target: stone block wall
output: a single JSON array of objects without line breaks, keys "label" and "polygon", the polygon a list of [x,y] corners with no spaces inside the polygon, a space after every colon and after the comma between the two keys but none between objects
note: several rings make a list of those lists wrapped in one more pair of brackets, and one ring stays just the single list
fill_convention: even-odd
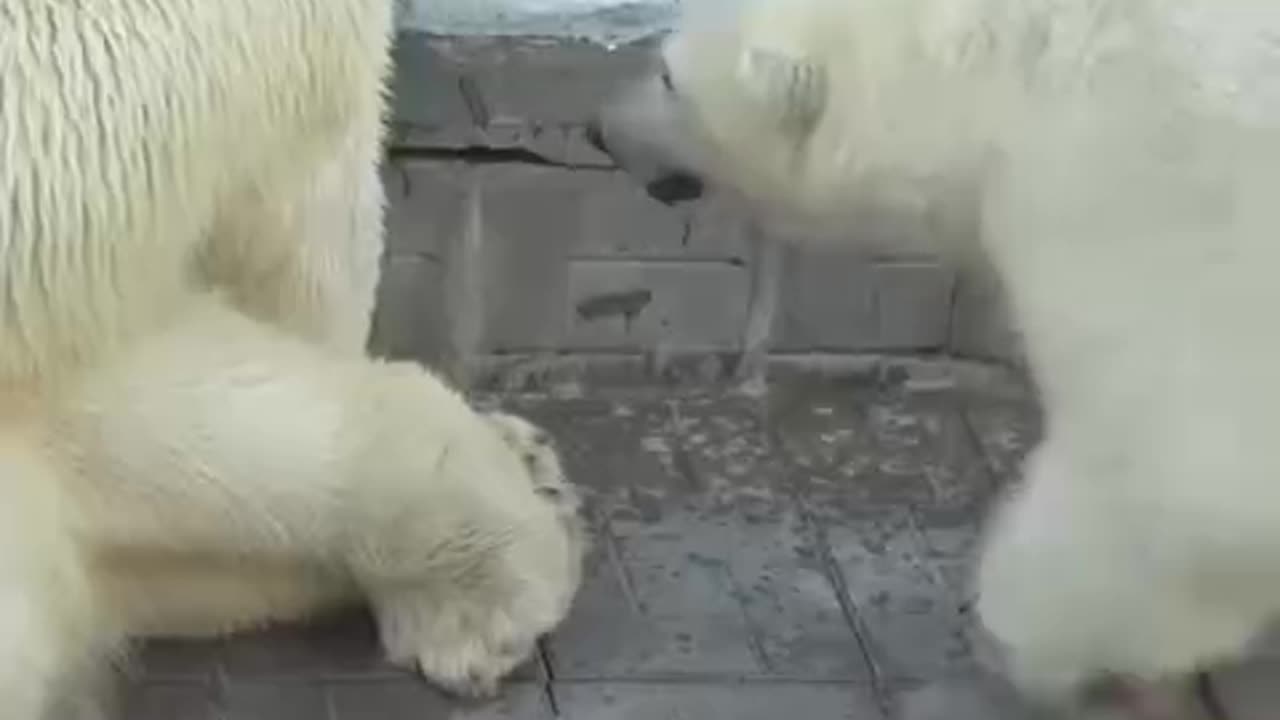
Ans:
[{"label": "stone block wall", "polygon": [[404,32],[397,49],[394,127],[383,175],[389,199],[388,244],[373,343],[376,352],[442,366],[463,382],[500,382],[507,385],[573,379],[584,371],[613,371],[629,377],[676,376],[756,378],[775,359],[796,363],[889,354],[940,354],[999,360],[1014,357],[1017,339],[1007,330],[998,292],[987,273],[960,272],[931,258],[869,255],[856,249],[800,249],[762,239],[747,214],[714,199],[675,209],[656,203],[584,141],[584,123],[606,97],[647,65],[647,47],[640,43],[612,50],[586,42],[524,38],[443,37]]}]

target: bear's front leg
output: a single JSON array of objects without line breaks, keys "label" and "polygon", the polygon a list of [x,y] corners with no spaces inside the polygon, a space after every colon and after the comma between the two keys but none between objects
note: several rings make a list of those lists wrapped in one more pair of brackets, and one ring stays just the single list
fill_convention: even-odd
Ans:
[{"label": "bear's front leg", "polygon": [[[272,582],[190,573],[119,562],[106,569],[117,588],[164,578],[172,593],[114,593],[122,606],[141,604],[152,626],[241,627],[264,620],[298,616],[335,593],[364,592],[376,609],[386,648],[393,657],[416,664],[430,677],[460,693],[483,694],[530,652],[536,639],[561,621],[578,586],[582,553],[577,500],[544,433],[512,416],[479,413],[430,372],[410,363],[383,363],[330,351],[238,314],[211,299],[196,306],[168,332],[154,337],[68,393],[52,424],[50,442],[68,461],[67,493],[75,507],[75,534],[112,557],[222,558],[221,568],[281,566],[280,576]],[[289,584],[287,567],[313,568]],[[226,594],[199,591],[215,578]],[[184,594],[199,593],[200,602],[180,602]],[[130,617],[140,608],[124,607],[119,615]]]},{"label": "bear's front leg", "polygon": [[[524,563],[514,548],[494,547],[493,556],[498,571],[488,578],[480,566],[451,578],[451,587],[439,587],[428,593],[405,592],[391,595],[378,607],[383,639],[389,655],[402,662],[416,664],[422,672],[459,695],[481,697],[495,693],[499,680],[532,655],[538,636],[557,622],[579,582],[579,561],[586,548],[579,493],[566,479],[549,434],[519,417],[500,412],[484,413],[484,417],[510,450],[518,456],[540,501],[553,509],[557,522],[548,526],[552,541],[563,535],[568,541],[568,563],[562,571],[504,588],[502,578],[512,576],[502,568],[504,562]],[[559,576],[549,587],[539,588],[539,581]],[[476,597],[491,602],[474,603]]]},{"label": "bear's front leg", "polygon": [[1051,704],[1122,713],[1121,717],[1145,720],[1182,720],[1190,706],[1205,705],[1206,695],[1193,703],[1185,682],[1201,669],[1236,653],[1261,626],[1250,612],[1257,604],[1237,604],[1233,595],[1200,593],[1212,570],[1230,579],[1236,571],[1209,548],[1199,548],[1184,526],[1153,510],[1144,517],[1131,509],[1136,502],[1155,502],[1161,484],[1138,474],[1147,468],[1136,463],[1090,461],[1095,457],[1124,458],[1081,443],[1066,443],[1053,432],[1028,460],[1026,482],[995,515],[979,566],[977,607],[983,625],[995,641],[1007,674],[1028,697]]},{"label": "bear's front leg", "polygon": [[371,511],[370,518],[353,524],[375,531],[364,539],[352,560],[357,577],[373,600],[384,646],[391,660],[414,667],[447,690],[463,696],[482,697],[494,694],[501,679],[533,654],[537,639],[562,622],[579,584],[585,542],[576,490],[565,481],[556,452],[545,433],[519,418],[499,413],[480,416],[484,422],[458,421],[453,440],[429,466],[423,466],[417,487],[402,485],[385,491],[403,499],[389,500],[371,487],[369,497],[407,509],[403,517],[390,515],[387,506]]}]

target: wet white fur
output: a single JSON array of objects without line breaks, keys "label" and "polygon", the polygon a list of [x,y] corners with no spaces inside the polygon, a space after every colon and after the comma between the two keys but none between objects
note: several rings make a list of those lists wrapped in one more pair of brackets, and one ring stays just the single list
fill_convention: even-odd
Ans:
[{"label": "wet white fur", "polygon": [[411,365],[377,363],[364,357],[382,242],[383,197],[378,175],[392,11],[390,0],[172,0],[13,0],[0,6],[0,485],[0,699],[11,720],[41,720],[131,634],[207,635],[308,614],[339,602],[370,600],[388,653],[457,693],[487,694],[563,616],[578,582],[581,547],[576,498],[544,433],[516,417],[477,413],[433,374]]},{"label": "wet white fur", "polygon": [[195,282],[223,284],[241,308],[297,334],[345,349],[364,347],[381,249],[382,196],[376,169],[383,129],[383,84],[389,68],[390,0],[339,0],[315,3],[187,0],[81,3],[56,0],[13,0],[0,13],[0,259],[0,381],[40,382],[96,360],[164,318]]},{"label": "wet white fur", "polygon": [[381,363],[327,351],[248,318],[209,297],[189,303],[181,317],[68,387],[60,399],[9,424],[0,436],[0,474],[7,486],[0,558],[0,638],[0,686],[14,720],[42,720],[41,709],[129,636],[210,637],[275,621],[299,619],[344,603],[370,601],[387,654],[450,690],[469,695],[491,695],[500,680],[533,651],[535,640],[563,620],[578,585],[584,544],[576,492],[567,482],[554,447],[544,432],[514,415],[478,413],[434,375],[412,363]]},{"label": "wet white fur", "polygon": [[[651,79],[638,85],[604,116],[608,141],[665,150],[665,161],[692,164],[772,209],[855,228],[860,206],[947,215],[969,199],[981,222],[977,246],[966,232],[937,233],[935,251],[986,254],[1003,278],[1046,409],[1046,437],[1027,465],[1026,488],[997,514],[978,575],[981,618],[1011,652],[1011,669],[1027,688],[1053,694],[1098,671],[1128,672],[1153,678],[1236,654],[1280,607],[1280,454],[1273,446],[1280,395],[1280,332],[1273,323],[1280,301],[1280,101],[1280,9],[1248,0],[762,0],[689,20],[662,50],[676,92]],[[795,88],[750,70],[747,53],[764,52],[824,75],[821,117],[808,129],[782,123]]]}]

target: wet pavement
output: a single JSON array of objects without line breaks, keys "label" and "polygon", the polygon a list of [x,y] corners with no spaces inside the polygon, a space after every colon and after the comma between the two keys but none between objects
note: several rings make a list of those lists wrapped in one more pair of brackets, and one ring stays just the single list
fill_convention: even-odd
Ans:
[{"label": "wet pavement", "polygon": [[[975,666],[976,635],[965,611],[967,566],[989,500],[1018,472],[1019,461],[1038,433],[1034,404],[1014,386],[981,392],[952,389],[914,390],[900,383],[814,381],[774,386],[767,400],[725,395],[620,391],[570,398],[507,396],[501,403],[540,421],[556,435],[573,479],[586,488],[594,540],[583,587],[570,618],[490,704],[455,704],[416,677],[381,662],[371,622],[363,612],[206,643],[153,642],[133,666],[124,716],[129,720],[411,720],[461,719],[682,720],[884,720],[902,701],[934,679],[962,676]],[[1264,667],[1220,679],[1234,720],[1272,718]],[[996,720],[955,707],[952,720]]]}]

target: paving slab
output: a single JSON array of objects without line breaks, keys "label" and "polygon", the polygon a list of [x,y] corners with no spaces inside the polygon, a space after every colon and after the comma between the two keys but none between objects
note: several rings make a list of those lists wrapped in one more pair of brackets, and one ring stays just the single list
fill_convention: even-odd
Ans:
[{"label": "paving slab", "polygon": [[1280,657],[1265,656],[1254,661],[1237,664],[1214,673],[1213,680],[1214,691],[1230,720],[1273,720],[1280,716],[1280,684],[1276,684],[1280,676]]},{"label": "paving slab", "polygon": [[789,716],[806,720],[883,720],[884,716],[872,698],[856,686],[840,684],[770,683],[717,685],[697,684],[590,683],[562,686],[558,692],[562,718],[566,720],[778,720]]},{"label": "paving slab", "polygon": [[602,678],[696,676],[741,676],[757,673],[759,666],[748,625],[723,576],[709,563],[696,564],[687,554],[698,547],[684,543],[690,533],[701,529],[689,519],[698,507],[681,496],[697,481],[685,476],[685,462],[670,434],[671,409],[665,400],[587,401],[557,405],[550,414],[534,414],[561,439],[569,470],[575,477],[588,478],[593,490],[587,502],[596,537],[586,579],[574,613],[548,645],[557,677],[579,679]]},{"label": "paving slab", "polygon": [[744,698],[814,698],[814,717],[879,717],[897,683],[922,680],[968,658],[959,597],[948,584],[944,567],[968,546],[950,535],[993,482],[959,409],[945,403],[925,404],[842,385],[778,387],[768,402],[706,393],[632,392],[580,398],[510,397],[500,401],[546,426],[559,441],[570,474],[587,489],[587,510],[594,537],[585,583],[570,618],[545,644],[545,653],[518,672],[502,704],[461,710],[413,675],[380,660],[372,620],[359,609],[302,626],[286,626],[209,643],[156,642],[148,645],[133,669],[128,720],[169,712],[194,717],[216,711],[228,720],[325,712],[343,720],[375,707],[379,717],[452,717],[451,712],[498,713],[493,717],[540,717],[547,712],[608,717],[702,717],[704,707],[752,707],[768,716],[771,701]]},{"label": "paving slab", "polygon": [[751,403],[694,397],[679,399],[561,403],[549,412],[529,411],[560,437],[571,473],[597,478],[589,503],[598,541],[577,611],[549,644],[555,676],[570,679],[705,678],[801,678],[867,682],[867,669],[852,629],[845,621],[837,591],[823,567],[817,540],[788,484],[790,469],[772,449],[769,433]]},{"label": "paving slab", "polygon": [[[215,642],[149,642],[129,666],[122,720],[325,720],[476,719],[773,720],[791,712],[807,719],[885,720],[906,706],[920,719],[932,708],[952,720],[1035,720],[1014,706],[986,705],[978,687],[956,689],[954,679],[976,670],[974,622],[965,610],[968,574],[981,523],[994,495],[1017,479],[1021,461],[1041,431],[1034,406],[1024,399],[949,391],[914,392],[899,386],[822,381],[780,384],[763,400],[706,393],[621,391],[581,397],[512,396],[496,400],[546,426],[558,439],[571,475],[585,490],[594,542],[583,587],[570,617],[492,703],[458,703],[407,671],[382,661],[370,615],[358,608],[302,625],[279,627]],[[1215,675],[1232,720],[1277,717],[1276,658],[1267,657]]]},{"label": "paving slab", "polygon": [[994,478],[1001,484],[1016,480],[1019,476],[1021,463],[1042,434],[1042,419],[1038,408],[1027,400],[1012,399],[1004,395],[996,396],[966,393],[955,398],[962,409],[962,414],[976,444],[981,450]]},{"label": "paving slab", "polygon": [[968,617],[962,612],[963,598],[956,586],[964,576],[965,557],[978,528],[970,517],[993,484],[956,411],[937,399],[922,400],[872,387],[835,387],[826,383],[795,391],[794,396],[775,396],[773,412],[778,430],[792,457],[800,459],[807,471],[800,480],[804,499],[824,538],[830,558],[883,692],[891,693],[972,661]]},{"label": "paving slab", "polygon": [[384,681],[340,683],[327,688],[332,720],[551,720],[555,716],[544,685],[524,682],[509,684],[496,701],[464,703],[452,700],[424,684],[385,680]]},{"label": "paving slab", "polygon": [[191,682],[142,682],[130,688],[121,710],[122,717],[128,720],[215,720],[217,710],[213,694],[207,684]]}]

